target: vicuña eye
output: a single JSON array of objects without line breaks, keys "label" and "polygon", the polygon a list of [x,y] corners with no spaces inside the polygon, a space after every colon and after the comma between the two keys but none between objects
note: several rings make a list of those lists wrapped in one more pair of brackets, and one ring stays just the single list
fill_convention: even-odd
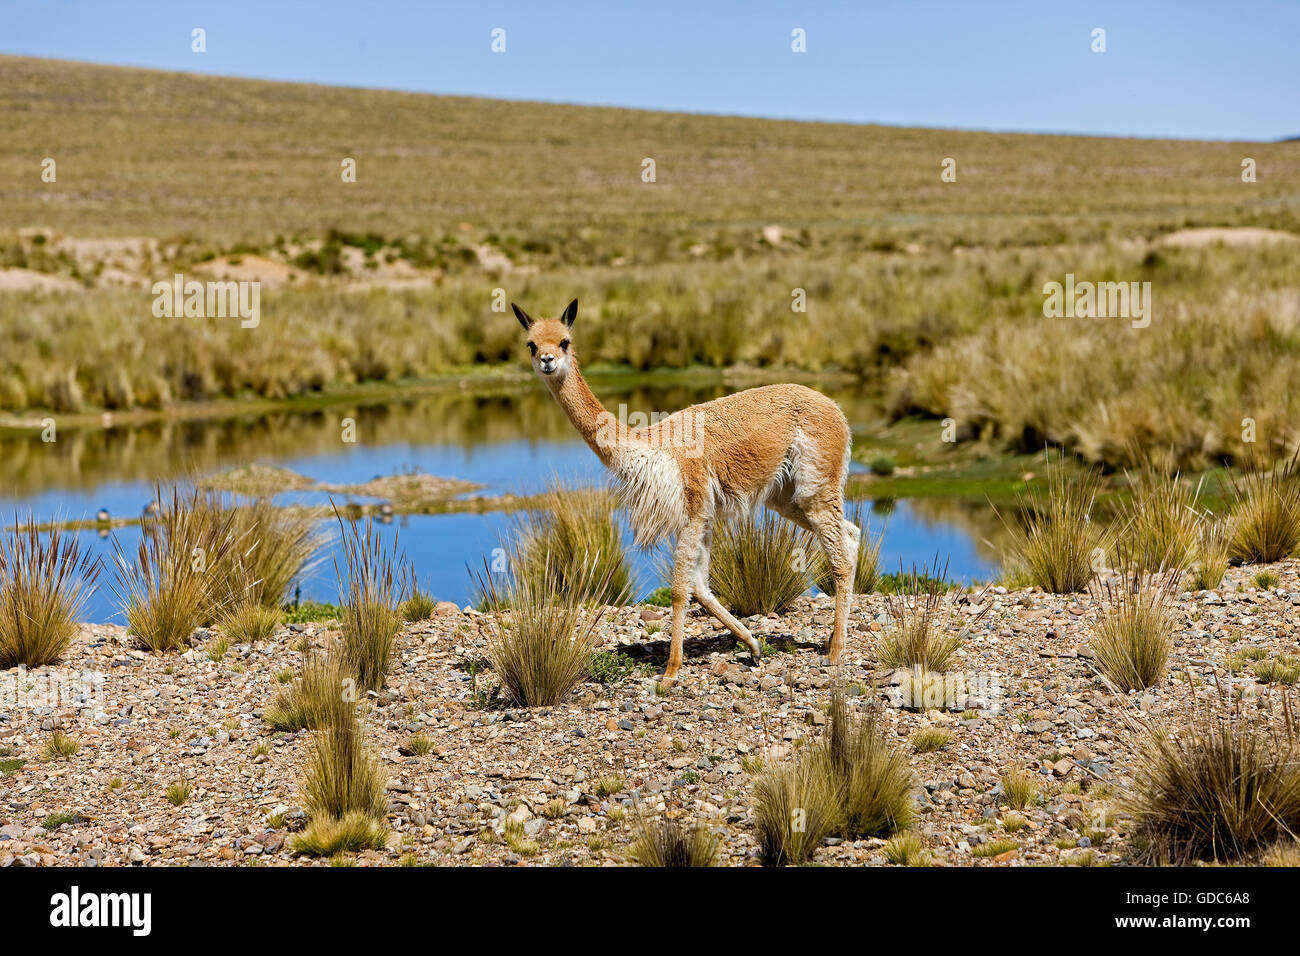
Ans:
[{"label": "vicu\u00f1a eye", "polygon": [[527,344],[530,350],[531,354],[535,355],[537,351],[536,345],[530,340]]},{"label": "vicu\u00f1a eye", "polygon": [[562,351],[567,351],[570,345],[570,339],[565,339],[560,343],[560,347]]}]

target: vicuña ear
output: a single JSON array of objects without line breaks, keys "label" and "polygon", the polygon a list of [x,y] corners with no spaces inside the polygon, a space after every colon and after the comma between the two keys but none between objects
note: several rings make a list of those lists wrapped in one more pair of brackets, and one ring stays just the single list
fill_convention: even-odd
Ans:
[{"label": "vicu\u00f1a ear", "polygon": [[534,323],[534,319],[512,302],[511,306],[516,317],[525,330],[529,330]]},{"label": "vicu\u00f1a ear", "polygon": [[562,316],[562,320],[567,327],[572,327],[576,318],[578,305],[576,298],[570,302]]}]

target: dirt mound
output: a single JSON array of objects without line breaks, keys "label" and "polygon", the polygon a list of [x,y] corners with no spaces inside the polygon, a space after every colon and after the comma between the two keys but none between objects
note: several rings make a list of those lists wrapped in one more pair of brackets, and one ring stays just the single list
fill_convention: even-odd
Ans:
[{"label": "dirt mound", "polygon": [[0,292],[45,291],[78,291],[83,288],[78,282],[66,277],[48,274],[21,268],[0,269]]},{"label": "dirt mound", "polygon": [[257,255],[243,255],[218,258],[202,264],[199,268],[220,280],[247,281],[256,281],[269,286],[279,285],[292,281],[302,281],[306,273],[288,264]]},{"label": "dirt mound", "polygon": [[1220,243],[1229,246],[1245,246],[1294,241],[1300,237],[1284,231],[1254,227],[1207,227],[1178,230],[1157,240],[1158,245],[1183,248],[1198,248]]}]

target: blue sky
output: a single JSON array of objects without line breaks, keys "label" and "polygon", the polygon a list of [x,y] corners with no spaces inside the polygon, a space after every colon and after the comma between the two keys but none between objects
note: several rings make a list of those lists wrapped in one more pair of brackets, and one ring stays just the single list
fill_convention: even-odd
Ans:
[{"label": "blue sky", "polygon": [[[1300,132],[1300,1],[1280,0],[1093,3],[1048,0],[998,3],[950,2],[678,2],[399,2],[395,0],[195,0],[160,2],[85,0],[6,0],[0,7],[0,52],[231,75],[488,96],[721,113],[940,127],[1227,139],[1274,139]],[[207,53],[190,51],[193,27],[206,29]],[[806,30],[807,53],[791,52],[791,30]],[[506,53],[491,52],[491,30],[506,30]],[[1092,30],[1106,29],[1106,53],[1091,52]]]}]

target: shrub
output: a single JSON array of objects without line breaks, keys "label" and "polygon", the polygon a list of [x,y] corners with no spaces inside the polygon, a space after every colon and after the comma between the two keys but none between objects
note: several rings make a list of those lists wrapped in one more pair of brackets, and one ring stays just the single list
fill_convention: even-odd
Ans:
[{"label": "shrub", "polygon": [[362,690],[378,690],[385,682],[397,636],[401,629],[401,619],[394,607],[396,579],[393,559],[383,545],[378,527],[371,517],[366,517],[364,533],[359,529],[357,520],[346,520],[336,507],[335,513],[342,532],[342,549],[346,568],[346,579],[335,557],[335,568],[340,584],[342,607],[342,648],[344,656]]},{"label": "shrub", "polygon": [[[861,529],[854,580],[854,594],[869,594],[880,590],[882,582],[879,565],[879,556],[883,543],[884,531],[872,538],[868,532],[868,525],[864,519],[864,510],[860,502],[855,502],[847,518]],[[834,581],[829,562],[823,550],[819,547],[812,552],[810,575],[813,584],[824,593],[834,595]]]},{"label": "shrub", "polygon": [[1100,672],[1117,688],[1124,692],[1144,689],[1157,682],[1164,675],[1177,624],[1172,607],[1178,589],[1179,575],[1176,569],[1157,576],[1149,576],[1139,571],[1129,571],[1120,575],[1118,582],[1109,582],[1094,591],[1101,611],[1091,643]]},{"label": "shrub", "polygon": [[929,727],[917,731],[912,737],[911,741],[914,752],[926,753],[939,751],[950,744],[952,740],[952,734],[939,728]]},{"label": "shrub", "polygon": [[1230,555],[1247,563],[1272,563],[1291,557],[1300,545],[1300,450],[1290,461],[1276,466],[1267,472],[1254,468],[1247,470],[1240,479],[1233,482],[1235,503]]},{"label": "shrub", "polygon": [[628,678],[642,670],[642,665],[627,655],[619,652],[600,651],[592,654],[587,664],[586,675],[589,680],[609,686],[620,684]]},{"label": "shrub", "polygon": [[513,577],[527,580],[536,594],[549,587],[559,590],[578,587],[578,598],[584,603],[614,605],[625,604],[636,590],[631,568],[631,560],[615,510],[615,496],[602,489],[566,487],[555,478],[540,497],[538,507],[522,513],[516,519],[513,535],[515,556],[510,569]]},{"label": "shrub", "polygon": [[765,511],[761,519],[751,513],[719,523],[711,556],[710,585],[719,601],[739,617],[780,613],[788,609],[809,587],[808,568],[814,548],[812,535]]},{"label": "shrub", "polygon": [[1074,477],[1067,476],[1063,461],[1054,465],[1048,460],[1048,487],[1046,499],[1033,492],[1024,493],[1018,498],[1024,515],[1023,521],[1011,523],[1003,519],[1011,538],[1013,556],[1032,584],[1054,593],[1071,593],[1084,590],[1092,578],[1094,554],[1104,546],[1105,534],[1093,519],[1092,512],[1100,480],[1099,473],[1090,467]]},{"label": "shrub", "polygon": [[1280,583],[1280,577],[1276,573],[1269,571],[1261,571],[1255,575],[1253,580],[1256,587],[1266,590],[1272,589],[1278,587]]},{"label": "shrub", "polygon": [[1166,727],[1148,725],[1139,740],[1134,782],[1124,801],[1135,820],[1135,833],[1149,862],[1184,862],[1196,859],[1226,860],[1258,851],[1300,829],[1300,771],[1293,733],[1272,733],[1251,723],[1240,704],[1227,708],[1204,703],[1193,714]]},{"label": "shrub", "polygon": [[629,856],[642,867],[711,867],[715,863],[718,847],[717,840],[702,827],[687,827],[680,821],[662,816],[652,821],[642,817],[639,824],[640,834],[629,850]]},{"label": "shrub", "polygon": [[[562,587],[560,578],[544,564],[539,575],[512,576],[501,594],[486,563],[478,584],[493,607],[504,607],[489,618],[489,655],[505,696],[513,703],[529,706],[549,706],[563,701],[585,676],[599,637],[595,631],[604,613],[604,604],[589,609],[583,602],[583,594],[604,593],[604,586],[589,581],[598,571],[590,563],[565,576],[572,586]],[[606,563],[600,573],[608,575],[613,569]]]},{"label": "shrub", "polygon": [[896,468],[896,464],[893,458],[887,454],[883,453],[879,453],[872,456],[867,463],[872,474],[882,476],[888,476],[893,474]]},{"label": "shrub", "polygon": [[1261,682],[1267,684],[1278,684],[1286,686],[1294,686],[1300,679],[1300,669],[1295,658],[1284,654],[1257,663],[1253,669],[1255,677]]},{"label": "shrub", "polygon": [[65,534],[55,527],[42,536],[33,515],[29,515],[25,523],[8,532],[0,532],[0,670],[21,666],[32,668],[55,662],[62,656],[78,629],[77,617],[93,590],[99,573],[99,564],[82,554],[74,536]]}]

